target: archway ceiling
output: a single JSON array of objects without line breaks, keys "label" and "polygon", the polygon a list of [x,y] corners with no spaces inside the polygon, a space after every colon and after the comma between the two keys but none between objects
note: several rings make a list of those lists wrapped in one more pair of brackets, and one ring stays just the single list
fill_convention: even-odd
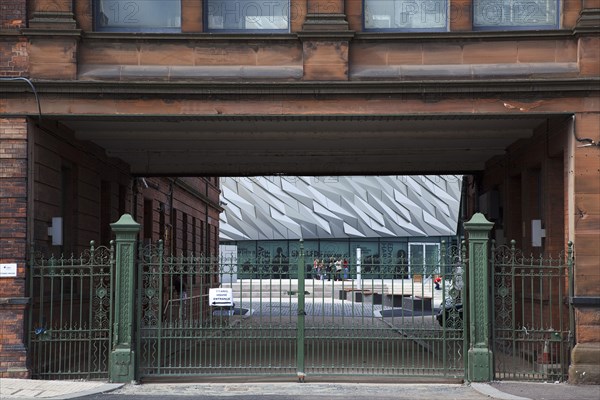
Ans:
[{"label": "archway ceiling", "polygon": [[77,139],[90,141],[104,148],[109,156],[120,158],[131,166],[132,173],[138,175],[194,175],[237,176],[282,174],[297,175],[314,175],[467,173],[484,169],[485,162],[496,156],[504,154],[507,147],[519,140],[531,137],[535,129],[546,123],[547,118],[560,118],[545,115],[523,116],[465,116],[367,116],[358,117],[336,116],[259,117],[255,116],[227,117],[222,116],[185,118],[181,117],[62,117],[58,121],[73,131]]}]

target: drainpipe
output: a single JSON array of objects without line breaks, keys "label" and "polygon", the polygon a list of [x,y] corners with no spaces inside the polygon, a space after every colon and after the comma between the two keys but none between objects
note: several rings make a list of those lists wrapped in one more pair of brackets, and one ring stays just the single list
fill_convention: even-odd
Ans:
[{"label": "drainpipe", "polygon": [[34,158],[34,143],[35,137],[34,128],[32,123],[28,123],[27,130],[28,130],[27,139],[27,196],[26,231],[26,242],[28,246],[27,253],[35,245],[33,232],[34,226],[34,174],[33,172],[35,167]]},{"label": "drainpipe", "polygon": [[169,238],[169,246],[171,255],[175,254],[175,244],[173,239],[174,237],[174,233],[173,229],[174,225],[174,208],[173,204],[174,194],[174,183],[176,179],[169,178],[169,217],[170,225],[169,229],[170,233]]},{"label": "drainpipe", "polygon": [[139,190],[138,192],[137,178],[131,178],[130,180],[131,184],[132,196],[132,212],[134,221],[137,221],[138,213],[138,196]]},{"label": "drainpipe", "polygon": [[[206,218],[205,231],[206,229],[205,236],[205,251],[210,255],[212,255],[212,252],[210,248],[210,232],[209,215],[209,211],[208,202],[204,201],[205,209],[205,214]],[[208,182],[205,178],[205,194],[208,198]]]}]

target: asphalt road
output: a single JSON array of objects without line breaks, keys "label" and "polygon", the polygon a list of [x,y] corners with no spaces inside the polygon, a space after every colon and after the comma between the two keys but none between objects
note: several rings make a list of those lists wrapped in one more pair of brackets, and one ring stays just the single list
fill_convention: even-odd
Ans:
[{"label": "asphalt road", "polygon": [[257,383],[245,384],[241,383],[215,384],[158,384],[128,385],[114,392],[84,397],[88,400],[181,400],[187,399],[210,400],[222,400],[226,399],[245,400],[345,400],[351,399],[372,400],[429,400],[433,399],[456,400],[490,400],[489,396],[480,393],[467,385],[455,384],[399,384],[313,383]]},{"label": "asphalt road", "polygon": [[600,400],[600,385],[576,385],[547,383],[514,382],[508,381],[502,381],[489,383],[491,387],[511,395],[529,398],[533,400]]},{"label": "asphalt road", "polygon": [[[245,400],[330,400],[333,398],[329,395],[311,395],[307,396],[291,395],[259,395],[233,395],[225,397],[223,396],[200,395],[186,396],[179,395],[167,396],[161,396],[159,400],[183,400],[187,399],[208,400],[222,400],[226,399]],[[114,395],[106,394],[104,395],[97,395],[85,397],[81,399],[90,400],[152,400],[148,395]],[[387,397],[377,397],[376,400],[396,400],[409,399],[408,397],[389,396]],[[409,397],[412,399],[419,400],[422,398]],[[423,397],[422,400],[430,400],[430,398]],[[346,399],[353,399],[351,396]],[[487,397],[479,397],[483,399]],[[353,397],[357,399],[359,397]]]}]

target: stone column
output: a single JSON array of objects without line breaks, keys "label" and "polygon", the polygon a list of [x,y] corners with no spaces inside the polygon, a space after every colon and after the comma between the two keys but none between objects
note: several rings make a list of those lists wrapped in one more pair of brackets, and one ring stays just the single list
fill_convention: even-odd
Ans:
[{"label": "stone column", "polygon": [[490,275],[488,257],[488,241],[489,233],[494,224],[486,220],[483,214],[477,213],[467,222],[463,224],[468,237],[469,279],[468,283],[469,295],[469,323],[470,343],[468,353],[468,366],[467,379],[472,382],[488,382],[493,380],[493,363],[492,350],[490,344],[490,331],[491,327],[489,285],[490,281]]},{"label": "stone column", "polygon": [[26,361],[27,357],[25,345],[27,330],[24,317],[29,299],[26,295],[27,226],[28,166],[28,130],[26,118],[0,118],[0,125],[0,317],[0,378],[27,378],[29,374]]},{"label": "stone column", "polygon": [[583,0],[581,12],[573,31],[578,35],[578,62],[581,75],[597,77],[600,73],[600,0]]},{"label": "stone column", "polygon": [[30,65],[29,66],[30,78],[45,79],[77,79],[77,48],[81,34],[81,30],[77,28],[77,24],[74,17],[72,0],[36,0],[31,3],[28,28],[22,29],[22,33],[27,37],[29,44]]},{"label": "stone column", "polygon": [[302,30],[298,35],[303,42],[304,80],[348,80],[348,56],[349,42],[355,33],[349,30],[343,0],[308,0],[308,5],[306,18]]},{"label": "stone column", "polygon": [[73,0],[35,0],[31,2],[30,9],[29,28],[44,29],[62,30],[75,28],[75,21],[73,11]]},{"label": "stone column", "polygon": [[[569,237],[574,243],[574,294],[571,300],[574,307],[575,319],[575,337],[576,343],[572,351],[569,372],[569,382],[575,384],[600,384],[600,237],[598,229],[600,225],[600,111],[575,114],[575,130],[570,152],[572,163],[568,172],[571,178],[568,201],[573,203],[568,216],[571,220]],[[590,140],[576,141],[575,137],[581,140],[585,138]]]},{"label": "stone column", "polygon": [[140,227],[129,214],[124,214],[119,220],[110,226],[116,235],[116,252],[115,291],[112,346],[109,363],[109,377],[112,382],[123,383],[135,381],[136,363],[136,357],[133,347],[133,331],[135,280],[134,272],[136,249],[135,243]]}]

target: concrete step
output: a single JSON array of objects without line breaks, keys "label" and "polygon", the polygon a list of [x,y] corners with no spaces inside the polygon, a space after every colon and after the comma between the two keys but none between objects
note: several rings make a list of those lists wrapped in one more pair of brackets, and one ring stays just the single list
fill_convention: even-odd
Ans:
[{"label": "concrete step", "polygon": [[[282,298],[297,297],[298,288],[298,284],[296,280],[238,280],[237,282],[231,283],[223,283],[222,287],[233,288],[233,297],[245,299],[252,298]],[[357,290],[357,282],[349,281],[330,281],[314,280],[310,279],[305,281],[305,291],[308,292],[305,296],[309,298],[339,298],[339,292],[343,290]],[[368,281],[362,283],[362,290],[369,293],[386,294],[389,290],[388,286],[380,282]]]}]

